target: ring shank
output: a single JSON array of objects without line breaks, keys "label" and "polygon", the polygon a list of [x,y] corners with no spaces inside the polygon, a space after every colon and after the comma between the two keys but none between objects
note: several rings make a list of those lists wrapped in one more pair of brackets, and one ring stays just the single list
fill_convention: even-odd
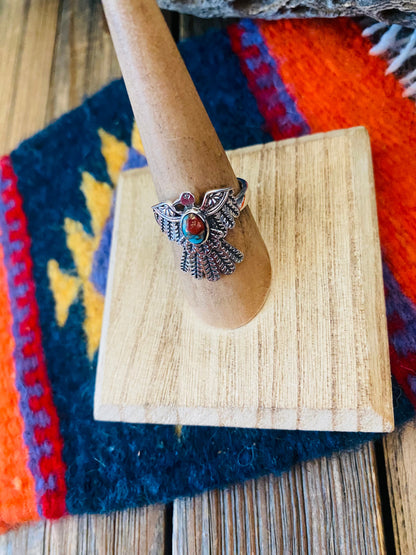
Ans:
[{"label": "ring shank", "polygon": [[235,195],[235,199],[237,202],[238,207],[241,212],[244,209],[246,205],[245,201],[246,199],[246,195],[248,187],[247,181],[241,178],[237,177],[237,179],[240,185],[240,191]]}]

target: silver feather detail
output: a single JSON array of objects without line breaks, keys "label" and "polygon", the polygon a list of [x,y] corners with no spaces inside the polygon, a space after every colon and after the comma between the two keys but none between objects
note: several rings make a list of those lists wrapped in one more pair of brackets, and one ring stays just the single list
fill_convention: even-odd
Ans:
[{"label": "silver feather detail", "polygon": [[181,237],[180,226],[181,214],[177,212],[175,208],[169,203],[160,203],[153,207],[154,216],[157,222],[160,226],[162,231],[167,234],[169,240],[178,242]]}]

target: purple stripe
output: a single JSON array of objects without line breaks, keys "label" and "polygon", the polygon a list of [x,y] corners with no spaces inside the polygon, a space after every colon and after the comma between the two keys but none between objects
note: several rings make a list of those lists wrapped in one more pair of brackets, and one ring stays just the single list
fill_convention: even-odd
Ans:
[{"label": "purple stripe", "polygon": [[147,161],[144,155],[139,152],[132,147],[130,147],[128,153],[128,157],[126,162],[123,167],[123,171],[125,170],[141,168],[147,166]]},{"label": "purple stripe", "polygon": [[284,83],[280,77],[275,59],[271,56],[257,25],[255,22],[249,19],[240,20],[238,27],[244,31],[240,41],[243,48],[247,48],[255,46],[259,49],[259,56],[248,58],[244,57],[240,60],[245,63],[249,71],[254,72],[264,65],[268,66],[269,70],[256,77],[256,84],[260,91],[265,92],[268,88],[272,93],[268,100],[271,110],[277,103],[285,105],[286,110],[286,114],[281,116],[275,121],[284,135],[293,124],[301,127],[299,135],[310,134],[310,129],[305,119],[298,110],[294,100],[288,92]]},{"label": "purple stripe", "polygon": [[383,262],[383,275],[386,293],[386,308],[388,320],[401,323],[399,329],[391,330],[389,338],[399,356],[406,356],[411,353],[416,353],[416,307],[402,292],[398,283],[389,268],[386,262]]}]

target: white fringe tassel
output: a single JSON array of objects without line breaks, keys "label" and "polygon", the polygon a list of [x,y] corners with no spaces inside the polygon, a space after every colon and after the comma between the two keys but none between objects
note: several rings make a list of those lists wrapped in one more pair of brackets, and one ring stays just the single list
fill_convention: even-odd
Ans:
[{"label": "white fringe tassel", "polygon": [[[389,25],[382,23],[376,23],[364,29],[362,34],[367,38],[381,31],[384,31],[378,42],[370,50],[370,55],[385,56],[388,60],[388,66],[385,74],[397,72],[404,64],[408,60],[416,55],[416,28],[413,32],[409,29],[407,34],[402,38],[398,38],[399,33],[403,28],[397,24]],[[400,82],[404,87],[403,97],[409,97],[416,96],[416,69],[414,69],[400,79]]]}]

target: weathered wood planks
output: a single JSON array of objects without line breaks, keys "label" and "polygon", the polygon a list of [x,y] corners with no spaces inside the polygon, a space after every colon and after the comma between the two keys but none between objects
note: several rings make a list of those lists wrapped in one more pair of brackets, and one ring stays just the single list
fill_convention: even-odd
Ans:
[{"label": "weathered wood planks", "polygon": [[164,506],[155,505],[149,508],[137,509],[131,509],[106,515],[88,515],[65,517],[57,521],[48,521],[28,524],[15,531],[10,532],[4,536],[0,536],[0,553],[15,555],[37,555],[41,554],[60,555],[125,554],[140,553],[154,555],[164,553],[165,537],[166,510]]},{"label": "weathered wood planks", "polygon": [[397,554],[404,555],[411,555],[416,553],[416,430],[416,423],[414,420],[398,431],[385,437],[383,442],[385,455],[387,477],[395,542]]},{"label": "weathered wood planks", "polygon": [[178,555],[186,553],[225,553],[230,554],[249,553],[254,555],[321,554],[333,553],[344,554],[362,553],[377,554],[385,553],[383,528],[377,478],[375,471],[375,454],[371,444],[356,452],[343,454],[298,465],[279,477],[269,476],[230,487],[222,491],[217,490],[205,493],[193,499],[181,499],[174,502],[173,519],[173,554]]}]

